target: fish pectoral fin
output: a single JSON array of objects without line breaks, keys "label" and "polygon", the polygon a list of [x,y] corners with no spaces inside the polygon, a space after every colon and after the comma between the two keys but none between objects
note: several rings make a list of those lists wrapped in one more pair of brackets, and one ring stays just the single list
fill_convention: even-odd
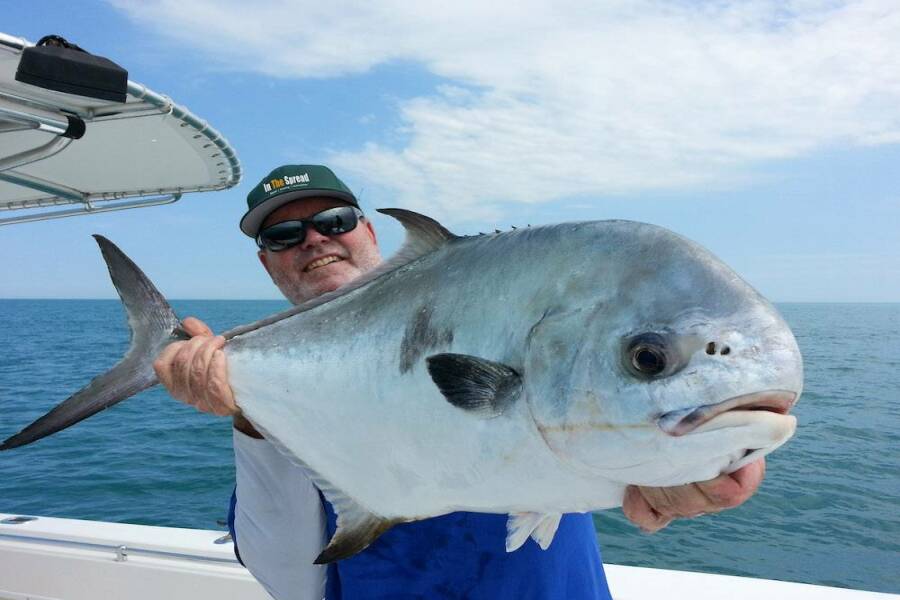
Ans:
[{"label": "fish pectoral fin", "polygon": [[522,384],[521,376],[507,365],[473,356],[461,354],[444,353],[430,356],[426,359],[430,376],[448,401],[455,406],[474,413],[485,418],[499,417],[520,396]]},{"label": "fish pectoral fin", "polygon": [[527,512],[523,513],[510,514],[507,525],[506,551],[511,552],[519,548],[531,537],[544,550],[548,549],[558,528],[562,515],[558,513],[543,513]]}]

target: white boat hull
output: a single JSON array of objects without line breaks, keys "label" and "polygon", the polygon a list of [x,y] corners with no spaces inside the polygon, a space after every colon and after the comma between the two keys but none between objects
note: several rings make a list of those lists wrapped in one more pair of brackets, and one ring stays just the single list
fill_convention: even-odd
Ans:
[{"label": "white boat hull", "polygon": [[[234,559],[232,542],[222,532],[43,517],[20,523],[12,523],[16,516],[0,513],[0,600],[95,600],[100,597],[126,600],[206,600],[264,600],[270,598],[249,572]],[[761,598],[795,600],[877,600],[900,599],[898,595],[760,579],[606,564],[606,574],[615,600],[654,600],[659,598],[694,600],[757,600]]]}]

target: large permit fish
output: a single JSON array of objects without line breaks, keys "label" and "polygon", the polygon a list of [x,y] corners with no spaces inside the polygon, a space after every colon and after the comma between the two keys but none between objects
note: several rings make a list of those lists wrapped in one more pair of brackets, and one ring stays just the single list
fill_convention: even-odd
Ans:
[{"label": "large permit fish", "polygon": [[[470,237],[457,237],[428,217],[400,209],[384,209],[407,228],[407,242],[393,258],[349,285],[284,312],[226,333],[230,383],[241,410],[254,426],[306,471],[338,512],[336,533],[316,562],[329,562],[358,553],[392,525],[461,510],[510,514],[507,550],[513,550],[532,537],[545,549],[551,542],[562,513],[620,507],[626,485],[666,486],[706,480],[735,470],[782,445],[795,432],[796,418],[787,414],[802,390],[802,360],[793,334],[771,304],[714,256],[694,243],[660,227],[628,221],[578,222]],[[3,444],[3,450],[36,441],[157,383],[151,363],[165,345],[186,337],[172,308],[135,264],[108,240],[96,235],[114,283],[124,303],[133,333],[130,350],[119,364]]]}]

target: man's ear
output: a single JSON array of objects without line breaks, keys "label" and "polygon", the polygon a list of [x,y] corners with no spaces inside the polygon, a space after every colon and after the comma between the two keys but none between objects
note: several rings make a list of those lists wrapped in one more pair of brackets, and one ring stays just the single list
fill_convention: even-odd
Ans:
[{"label": "man's ear", "polygon": [[261,263],[271,277],[271,273],[269,269],[267,261],[268,257],[264,250],[259,250],[257,255]]},{"label": "man's ear", "polygon": [[364,222],[368,233],[373,243],[376,247],[378,246],[377,237],[373,226],[371,222],[368,218],[364,218]]}]

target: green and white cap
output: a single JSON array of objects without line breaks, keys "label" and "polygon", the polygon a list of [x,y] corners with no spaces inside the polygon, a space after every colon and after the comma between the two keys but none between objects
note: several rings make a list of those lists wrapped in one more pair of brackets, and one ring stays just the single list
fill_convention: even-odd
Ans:
[{"label": "green and white cap", "polygon": [[339,199],[359,208],[358,201],[351,191],[328,167],[321,165],[284,165],[275,169],[265,177],[250,192],[247,197],[248,210],[240,221],[240,229],[248,236],[255,238],[263,222],[270,213],[283,205],[296,200],[308,197],[331,197]]}]

